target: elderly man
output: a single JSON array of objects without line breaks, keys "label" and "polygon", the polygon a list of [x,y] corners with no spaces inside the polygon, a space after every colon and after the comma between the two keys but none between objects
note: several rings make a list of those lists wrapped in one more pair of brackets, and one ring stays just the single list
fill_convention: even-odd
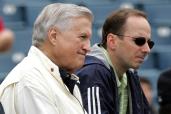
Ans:
[{"label": "elderly man", "polygon": [[26,58],[13,69],[2,83],[0,87],[0,99],[4,108],[5,114],[84,114],[86,113],[82,106],[82,103],[80,93],[77,84],[79,81],[77,76],[72,73],[83,65],[85,58],[86,53],[90,50],[90,40],[92,32],[91,30],[93,17],[92,12],[88,9],[84,7],[71,4],[55,3],[49,5],[44,8],[37,18],[34,24],[32,40],[32,45],[30,49]]}]

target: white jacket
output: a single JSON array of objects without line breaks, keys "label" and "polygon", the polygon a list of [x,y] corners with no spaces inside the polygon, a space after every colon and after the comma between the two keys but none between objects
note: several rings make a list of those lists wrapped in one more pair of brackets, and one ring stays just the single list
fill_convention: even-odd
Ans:
[{"label": "white jacket", "polygon": [[13,69],[2,83],[0,86],[0,100],[3,106],[5,113],[6,114],[86,114],[82,106],[81,97],[79,90],[77,86],[74,87],[74,95],[71,94],[66,86],[63,82],[60,75],[58,66],[57,66],[48,58],[37,48],[33,46],[32,45],[29,52],[27,57]]}]

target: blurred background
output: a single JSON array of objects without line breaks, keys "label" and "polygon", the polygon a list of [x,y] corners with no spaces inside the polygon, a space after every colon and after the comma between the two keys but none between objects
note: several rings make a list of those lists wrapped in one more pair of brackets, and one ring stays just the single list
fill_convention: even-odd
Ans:
[{"label": "blurred background", "polygon": [[2,81],[12,68],[25,57],[29,49],[31,44],[32,30],[34,22],[38,14],[42,9],[45,5],[56,2],[72,3],[85,6],[89,8],[94,14],[95,18],[93,24],[93,35],[91,41],[91,45],[101,40],[101,28],[104,21],[107,15],[112,11],[116,9],[123,8],[135,8],[146,12],[148,16],[150,23],[152,27],[152,38],[155,42],[155,45],[147,59],[138,71],[140,76],[145,77],[150,81],[152,85],[153,103],[156,107],[158,106],[157,101],[157,94],[156,90],[158,75],[159,77],[160,72],[171,67],[171,14],[169,13],[171,10],[171,0],[0,0],[0,15],[3,19],[5,27],[11,29],[14,33],[15,37],[14,42],[12,48],[8,51],[4,53],[0,53],[0,81]]}]

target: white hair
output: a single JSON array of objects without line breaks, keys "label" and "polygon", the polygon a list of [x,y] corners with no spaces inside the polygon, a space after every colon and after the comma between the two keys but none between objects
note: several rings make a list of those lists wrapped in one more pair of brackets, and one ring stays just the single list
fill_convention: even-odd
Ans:
[{"label": "white hair", "polygon": [[80,17],[83,16],[92,21],[93,21],[93,15],[91,11],[87,8],[82,6],[80,6],[73,4],[55,3],[53,4],[47,5],[42,11],[37,18],[34,24],[32,40],[32,44],[35,45],[40,45],[44,42],[46,37],[47,37],[47,33],[49,29],[49,28],[55,26],[59,28],[57,29],[63,30],[67,30],[72,22],[72,18],[76,17]]}]

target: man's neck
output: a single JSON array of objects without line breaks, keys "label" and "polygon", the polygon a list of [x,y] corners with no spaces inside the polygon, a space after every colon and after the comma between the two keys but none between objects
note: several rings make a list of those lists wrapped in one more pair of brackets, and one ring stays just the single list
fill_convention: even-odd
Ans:
[{"label": "man's neck", "polygon": [[126,72],[126,68],[124,68],[124,67],[119,60],[114,57],[116,56],[111,56],[109,53],[110,58],[116,73],[117,73],[119,79],[121,79],[122,78],[124,73]]}]

